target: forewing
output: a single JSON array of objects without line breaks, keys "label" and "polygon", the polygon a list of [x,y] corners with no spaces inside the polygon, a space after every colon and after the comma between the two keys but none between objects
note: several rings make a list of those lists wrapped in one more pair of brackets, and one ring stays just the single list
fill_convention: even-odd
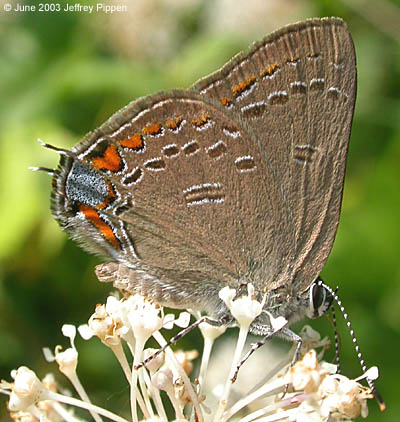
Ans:
[{"label": "forewing", "polygon": [[[179,295],[190,304],[195,294],[205,301],[212,291],[216,298],[219,289],[228,284],[236,288],[254,268],[265,266],[264,274],[271,277],[288,265],[285,238],[290,231],[290,224],[280,189],[265,154],[261,151],[253,133],[235,113],[191,91],[174,91],[144,98],[134,102],[123,109],[93,133],[89,135],[73,149],[74,157],[69,164],[63,163],[64,182],[56,181],[55,186],[79,186],[68,188],[74,197],[74,203],[64,195],[54,210],[69,208],[69,229],[73,236],[82,240],[86,248],[105,254],[136,271],[136,284],[148,283],[147,291],[159,289],[159,302],[176,305]],[[102,194],[89,193],[89,179],[92,184],[102,186]],[[94,198],[82,206],[75,199],[90,196]],[[167,300],[161,296],[171,295],[171,291],[176,295]]]}]

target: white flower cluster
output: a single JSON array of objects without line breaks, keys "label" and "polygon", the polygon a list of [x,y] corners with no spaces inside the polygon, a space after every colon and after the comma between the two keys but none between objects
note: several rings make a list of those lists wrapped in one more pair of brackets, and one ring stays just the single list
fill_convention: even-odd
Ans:
[{"label": "white flower cluster", "polygon": [[[323,363],[319,364],[315,350],[310,350],[306,355],[289,370],[285,378],[286,382],[293,387],[294,393],[292,396],[294,400],[301,403],[296,410],[296,420],[300,422],[314,420],[318,421],[323,420],[328,420],[329,417],[340,420],[347,420],[361,416],[365,418],[369,415],[366,400],[374,397],[369,388],[363,386],[354,380],[349,379],[343,375],[335,374],[336,369],[335,365]],[[299,395],[298,392],[304,392]]]},{"label": "white flower cluster", "polygon": [[[213,393],[203,390],[206,377],[211,382],[214,374],[207,371],[212,354],[214,340],[225,331],[224,327],[213,327],[204,323],[199,326],[204,339],[204,345],[198,377],[191,381],[189,377],[193,369],[192,360],[198,357],[198,351],[183,352],[179,351],[174,353],[169,347],[149,361],[145,368],[136,369],[143,360],[155,354],[155,349],[145,349],[146,341],[152,336],[162,347],[168,344],[160,330],[169,329],[176,325],[182,328],[189,326],[190,314],[182,312],[177,319],[172,315],[164,315],[161,307],[138,295],[119,300],[111,295],[105,305],[98,305],[88,324],[77,328],[84,340],[96,336],[113,351],[125,375],[130,387],[131,420],[161,421],[166,422],[170,420],[189,421],[189,420],[222,422],[234,420],[245,422],[293,421],[302,422],[308,421],[349,420],[358,416],[367,417],[366,400],[372,397],[371,391],[354,380],[335,374],[336,366],[318,362],[316,351],[310,350],[291,368],[278,364],[269,379],[254,388],[248,374],[244,374],[249,380],[249,393],[232,400],[232,377],[240,361],[251,322],[262,312],[263,304],[254,299],[254,289],[249,285],[248,294],[235,300],[236,291],[226,288],[221,290],[220,296],[239,323],[239,331],[236,348],[231,359],[231,367],[219,391],[218,404],[213,410],[207,407],[207,397]],[[32,370],[22,366],[11,374],[14,382],[0,381],[0,392],[9,395],[8,407],[14,420],[22,422],[47,421],[78,422],[73,409],[79,407],[88,410],[95,422],[101,422],[103,417],[118,422],[126,422],[126,418],[92,404],[77,375],[78,352],[75,346],[76,328],[66,324],[63,328],[63,334],[70,339],[71,347],[63,351],[60,346],[56,346],[54,354],[48,349],[44,349],[45,359],[57,362],[60,370],[71,382],[80,399],[58,393],[54,378],[48,374],[41,382]],[[315,347],[326,347],[326,341],[320,339],[318,334],[308,329],[303,336],[304,344],[310,343]],[[161,398],[161,392],[165,393],[173,407],[174,416],[168,416]],[[274,319],[270,316],[274,330],[278,331],[288,322],[282,318]],[[368,372],[368,378],[377,377],[376,369]],[[259,401],[269,396],[269,403]],[[284,357],[285,363],[291,358]],[[257,402],[264,403],[257,407]]]}]

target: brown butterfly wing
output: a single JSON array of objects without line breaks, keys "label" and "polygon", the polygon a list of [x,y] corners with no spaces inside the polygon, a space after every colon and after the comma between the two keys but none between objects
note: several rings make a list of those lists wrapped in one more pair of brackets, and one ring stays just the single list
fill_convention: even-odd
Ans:
[{"label": "brown butterfly wing", "polygon": [[[270,164],[271,171],[284,199],[282,214],[288,213],[290,222],[284,241],[290,256],[289,262],[270,278],[263,278],[271,287],[293,282],[296,289],[302,291],[308,287],[320,273],[330,252],[335,236],[340,214],[347,150],[356,95],[356,69],[354,47],[349,33],[344,22],[336,17],[310,20],[286,27],[268,36],[262,41],[255,44],[246,55],[241,53],[217,72],[199,81],[192,87],[206,97],[215,99],[225,107],[239,114],[256,136],[257,142]],[[279,229],[274,232],[262,234],[267,242],[271,242]]]},{"label": "brown butterfly wing", "polygon": [[217,291],[227,284],[235,288],[252,281],[259,293],[285,284],[301,291],[307,288],[320,272],[332,246],[339,217],[347,148],[355,97],[355,61],[351,39],[342,20],[324,18],[290,26],[269,36],[246,54],[240,54],[219,71],[197,83],[192,91],[175,91],[139,99],[117,113],[96,131],[90,134],[73,149],[74,156],[64,157],[54,179],[53,214],[60,223],[89,250],[105,255],[129,268],[130,290],[139,292],[166,305],[203,309],[215,317],[221,309]]},{"label": "brown butterfly wing", "polygon": [[[284,239],[290,226],[281,192],[267,160],[258,145],[252,133],[235,113],[191,91],[174,91],[167,94],[157,94],[134,102],[119,112],[93,133],[89,135],[74,148],[75,156],[68,165],[63,162],[63,168],[71,167],[70,176],[63,172],[65,180],[54,185],[67,186],[73,182],[87,184],[90,175],[97,185],[104,185],[104,198],[79,205],[64,195],[62,199],[69,210],[67,228],[87,249],[104,254],[132,269],[131,289],[153,298],[159,302],[173,306],[207,309],[211,315],[215,313],[209,297],[218,302],[218,291],[227,284],[233,287],[248,282],[255,268],[264,266],[264,275],[272,277],[282,267],[288,253]],[[78,186],[78,194],[70,187],[74,199],[89,195],[88,186]],[[60,202],[54,209],[62,209]]]}]

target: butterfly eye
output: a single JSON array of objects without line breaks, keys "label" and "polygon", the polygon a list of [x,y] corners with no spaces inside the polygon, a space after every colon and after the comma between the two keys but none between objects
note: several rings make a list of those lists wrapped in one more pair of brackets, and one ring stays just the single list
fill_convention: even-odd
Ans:
[{"label": "butterfly eye", "polygon": [[321,279],[317,279],[310,287],[309,296],[309,308],[307,314],[310,318],[316,318],[324,315],[331,305],[333,300],[332,296],[327,290],[324,286]]}]

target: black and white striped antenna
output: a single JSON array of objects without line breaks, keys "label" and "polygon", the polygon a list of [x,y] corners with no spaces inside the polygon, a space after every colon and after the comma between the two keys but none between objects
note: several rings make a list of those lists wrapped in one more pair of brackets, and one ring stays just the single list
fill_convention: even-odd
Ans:
[{"label": "black and white striped antenna", "polygon": [[[357,340],[353,329],[347,313],[341,301],[338,297],[336,293],[337,289],[335,291],[327,285],[320,280],[321,285],[330,293],[337,304],[342,314],[349,331],[358,358],[363,372],[365,375],[367,372],[367,368]],[[378,403],[380,410],[383,411],[386,409],[386,406],[372,379],[367,376],[365,377],[367,382]],[[338,364],[338,336],[336,328],[335,330],[335,335],[336,359]],[[334,313],[333,316],[334,325],[336,325],[336,318]]]}]

